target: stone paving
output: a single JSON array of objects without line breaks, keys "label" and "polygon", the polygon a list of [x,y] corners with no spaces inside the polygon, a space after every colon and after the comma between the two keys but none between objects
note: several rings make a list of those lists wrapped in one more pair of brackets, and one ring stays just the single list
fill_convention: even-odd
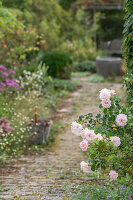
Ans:
[{"label": "stone paving", "polygon": [[[81,140],[81,138],[77,137],[71,133],[70,129],[70,125],[72,121],[76,120],[79,115],[91,112],[96,113],[98,110],[98,91],[105,87],[108,88],[114,89],[120,93],[121,89],[121,84],[103,83],[87,83],[85,78],[81,78],[83,85],[79,90],[72,94],[68,101],[64,100],[64,105],[65,105],[62,109],[68,110],[66,106],[70,107],[76,106],[76,112],[73,113],[72,111],[62,113],[62,117],[66,127],[64,131],[57,135],[56,143],[49,149],[45,151],[45,148],[43,153],[34,155],[26,155],[19,159],[12,161],[13,165],[9,164],[3,168],[0,169],[0,183],[4,190],[0,190],[0,199],[5,200],[44,200],[66,200],[71,199],[71,195],[67,193],[67,186],[71,186],[82,183],[88,181],[92,181],[88,177],[80,172],[80,163],[82,160],[87,161],[87,155],[82,152],[79,147],[79,143]],[[73,102],[77,102],[75,106]]]}]

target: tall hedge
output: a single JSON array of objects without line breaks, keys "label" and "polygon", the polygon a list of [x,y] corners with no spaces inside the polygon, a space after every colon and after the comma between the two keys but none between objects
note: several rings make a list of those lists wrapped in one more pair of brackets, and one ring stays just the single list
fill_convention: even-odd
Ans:
[{"label": "tall hedge", "polygon": [[133,110],[133,1],[131,0],[125,0],[125,13],[126,11],[125,17],[125,21],[123,33],[124,35],[124,47],[125,51],[124,54],[127,68],[128,72],[126,76],[125,77],[125,84],[127,88],[128,102],[129,105],[132,110]]},{"label": "tall hedge", "polygon": [[125,23],[123,32],[124,36],[124,41],[125,55],[128,71],[133,71],[133,1],[131,0],[125,0],[125,9],[126,13],[125,18]]}]

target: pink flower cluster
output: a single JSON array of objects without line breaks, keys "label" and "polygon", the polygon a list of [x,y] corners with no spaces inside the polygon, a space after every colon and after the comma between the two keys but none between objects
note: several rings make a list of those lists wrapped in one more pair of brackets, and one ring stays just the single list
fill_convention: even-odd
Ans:
[{"label": "pink flower cluster", "polygon": [[114,181],[117,180],[118,176],[118,172],[117,174],[116,171],[111,170],[109,174],[109,175],[112,181],[113,179]]},{"label": "pink flower cluster", "polygon": [[10,126],[10,122],[4,118],[0,118],[0,129],[2,129],[2,132],[5,133],[9,133],[14,130],[14,128]]},{"label": "pink flower cluster", "polygon": [[82,151],[86,151],[88,147],[88,141],[87,140],[83,140],[80,144],[80,149],[81,147]]},{"label": "pink flower cluster", "polygon": [[82,135],[81,134],[82,129],[83,129],[82,125],[78,123],[75,121],[73,123],[72,121],[71,129],[72,133],[78,136]]},{"label": "pink flower cluster", "polygon": [[127,124],[127,115],[123,114],[119,114],[118,116],[117,114],[116,121],[117,125],[123,127]]},{"label": "pink flower cluster", "polygon": [[111,102],[110,98],[113,97],[111,96],[116,94],[115,91],[116,90],[109,90],[105,88],[101,90],[100,93],[99,98],[100,96],[101,103],[104,108],[110,108],[111,106]]},{"label": "pink flower cluster", "polygon": [[110,136],[110,140],[113,142],[114,146],[118,147],[121,143],[120,140],[120,138],[116,136],[112,136],[111,138]]},{"label": "pink flower cluster", "polygon": [[0,85],[0,90],[2,90],[2,89],[7,87],[18,88],[16,89],[20,90],[19,85],[17,82],[12,76],[16,75],[16,72],[14,70],[10,69],[9,70],[5,67],[4,66],[0,66],[0,80],[1,78]]},{"label": "pink flower cluster", "polygon": [[82,171],[87,174],[93,174],[93,170],[92,172],[90,165],[89,167],[88,164],[85,162],[83,160],[80,164],[81,168]]}]

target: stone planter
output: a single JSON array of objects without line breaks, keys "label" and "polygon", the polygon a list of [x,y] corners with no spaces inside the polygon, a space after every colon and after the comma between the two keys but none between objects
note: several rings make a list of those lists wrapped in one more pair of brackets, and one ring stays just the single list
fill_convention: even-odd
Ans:
[{"label": "stone planter", "polygon": [[38,144],[36,145],[42,144],[46,144],[46,142],[48,139],[50,131],[51,126],[53,122],[50,120],[42,119],[40,118],[37,123],[33,122],[30,122],[28,126],[31,128],[30,132],[30,136],[29,143],[32,144]]},{"label": "stone planter", "polygon": [[97,57],[96,60],[96,70],[97,74],[99,74],[106,78],[107,77],[114,75],[118,75],[120,74],[120,70],[122,63],[122,59],[118,57],[119,58],[115,57]]}]

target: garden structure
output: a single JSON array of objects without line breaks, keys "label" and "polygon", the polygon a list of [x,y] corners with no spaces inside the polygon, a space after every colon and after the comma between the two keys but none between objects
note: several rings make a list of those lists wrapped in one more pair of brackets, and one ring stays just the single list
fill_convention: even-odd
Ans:
[{"label": "garden structure", "polygon": [[[122,12],[124,5],[124,0],[105,0],[101,1],[101,0],[96,1],[90,0],[84,0],[76,2],[73,6],[73,10],[75,10],[79,8],[80,6],[84,6],[87,13],[88,10],[89,14],[91,11],[92,18],[91,16],[92,22],[93,23],[95,23],[94,18],[95,13],[99,11],[105,13],[107,12],[108,14],[108,16],[106,16],[106,20],[108,21],[104,22],[106,23],[103,31],[106,31],[106,27],[108,24],[108,26],[112,26],[112,29],[115,25],[116,23],[116,28],[120,27],[118,26],[117,26],[119,22],[118,18],[112,22],[113,21],[109,21],[110,19],[109,20],[109,15],[113,12],[118,13],[118,15]],[[95,41],[97,41],[97,34],[96,31],[94,37]],[[116,39],[116,34],[115,36],[111,30],[111,27],[110,28],[111,34],[113,34],[114,39]],[[120,23],[123,24],[123,21]],[[110,40],[109,37],[108,40]],[[121,28],[122,30],[122,25]],[[121,35],[122,37],[122,32]],[[101,38],[100,39],[101,41]]]},{"label": "garden structure", "polygon": [[[102,31],[98,30],[98,32],[102,32],[100,33],[106,36],[99,35],[96,31],[94,35],[94,40],[101,45],[97,44],[102,50],[107,51],[110,57],[108,58],[99,58],[99,56],[96,60],[96,62],[97,68],[96,66],[97,72],[97,73],[105,77],[111,76],[117,74],[115,75],[119,75],[122,62],[122,59],[119,57],[121,57],[123,52],[122,53],[121,47],[122,49],[122,42],[121,38],[116,38],[119,37],[113,32],[112,28],[115,25],[119,27],[119,18],[116,18],[116,20],[110,18],[109,15],[113,12],[118,14],[118,15],[122,13],[124,1],[122,0],[114,1],[110,0],[106,1],[99,1],[83,0],[85,1],[80,1],[74,4],[74,9],[76,9],[80,6],[85,6],[86,14],[87,12],[91,13],[92,17],[91,16],[92,22],[93,23],[95,23],[95,19],[94,19],[95,13],[100,11],[102,13],[106,14],[106,20],[105,22],[103,18],[101,21],[105,26],[104,26]],[[108,48],[108,43],[110,43],[110,48]],[[113,58],[113,56],[117,57],[119,58]],[[122,37],[122,34],[118,36],[121,37]],[[110,36],[110,32],[112,35],[114,36]],[[119,32],[121,32],[122,33],[123,32],[119,30]],[[110,38],[110,37],[114,37],[115,38]],[[107,35],[106,33],[107,31]]]}]

